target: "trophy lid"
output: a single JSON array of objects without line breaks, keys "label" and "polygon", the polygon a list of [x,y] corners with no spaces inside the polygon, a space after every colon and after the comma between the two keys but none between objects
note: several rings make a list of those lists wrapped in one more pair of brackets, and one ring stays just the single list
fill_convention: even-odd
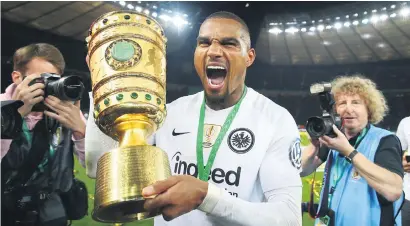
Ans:
[{"label": "trophy lid", "polygon": [[123,10],[119,11],[114,11],[104,14],[99,17],[91,24],[88,35],[85,39],[88,45],[93,36],[105,28],[118,24],[125,23],[143,23],[151,28],[157,32],[163,38],[165,43],[167,40],[164,33],[164,30],[157,20],[148,15],[134,11],[128,10]]}]

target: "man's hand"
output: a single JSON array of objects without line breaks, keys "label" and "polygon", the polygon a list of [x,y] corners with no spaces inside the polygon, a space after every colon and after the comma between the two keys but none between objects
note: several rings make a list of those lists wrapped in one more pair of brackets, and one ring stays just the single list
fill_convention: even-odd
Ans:
[{"label": "man's hand", "polygon": [[319,140],[321,144],[325,145],[331,149],[333,149],[345,156],[347,156],[355,149],[350,144],[348,140],[344,134],[334,125],[333,126],[333,131],[338,135],[334,138],[327,136],[320,137]]},{"label": "man's hand", "polygon": [[13,100],[20,100],[24,102],[24,105],[19,108],[18,111],[22,117],[23,117],[30,113],[34,105],[44,100],[44,91],[45,85],[42,83],[36,83],[30,86],[28,85],[31,81],[35,79],[40,78],[40,74],[34,74],[27,76],[16,88],[14,93],[12,97]]},{"label": "man's hand", "polygon": [[403,155],[402,163],[403,165],[404,170],[406,173],[410,173],[410,162],[407,162],[406,157],[406,155]]},{"label": "man's hand", "polygon": [[[143,196],[147,198],[144,207],[147,211],[154,211],[161,210],[163,217],[167,222],[177,217],[196,209],[200,205],[201,205],[208,192],[208,183],[188,175],[180,175],[178,176],[173,176],[163,181],[159,181],[148,187],[144,188],[142,192]],[[151,200],[148,197],[157,195]]]},{"label": "man's hand", "polygon": [[76,139],[80,139],[84,138],[86,125],[81,117],[80,105],[80,101],[76,101],[74,105],[68,101],[63,101],[56,97],[52,96],[48,96],[44,101],[45,105],[54,111],[55,113],[48,111],[43,112],[48,116],[57,120],[64,126],[72,130],[73,134]]}]

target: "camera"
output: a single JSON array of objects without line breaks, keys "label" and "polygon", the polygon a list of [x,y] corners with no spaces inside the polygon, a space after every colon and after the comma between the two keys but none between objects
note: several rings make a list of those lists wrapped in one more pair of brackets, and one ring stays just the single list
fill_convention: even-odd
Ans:
[{"label": "camera", "polygon": [[[40,78],[32,80],[29,84],[29,86],[38,83],[42,83],[45,85],[44,92],[44,98],[50,95],[57,97],[61,100],[68,101],[75,101],[80,100],[84,91],[84,85],[80,77],[76,76],[72,76],[62,77],[59,75],[51,73],[42,73]],[[33,107],[32,111],[43,111],[48,108],[42,102],[37,104]]]},{"label": "camera", "polygon": [[335,101],[333,96],[331,93],[331,89],[332,87],[330,83],[324,83],[320,84],[315,84],[310,87],[310,93],[314,95],[318,95],[322,112],[322,116],[317,116],[311,117],[307,120],[306,129],[311,138],[317,138],[326,135],[330,137],[337,137],[333,130],[332,126],[336,125],[338,129],[341,129],[341,124],[342,124],[340,116],[337,113],[334,108]]},{"label": "camera", "polygon": [[10,100],[12,101],[1,101],[1,139],[13,139],[18,136],[19,133],[22,127],[23,120],[21,116],[18,111],[18,107],[19,109],[24,103],[21,101],[14,101]]}]

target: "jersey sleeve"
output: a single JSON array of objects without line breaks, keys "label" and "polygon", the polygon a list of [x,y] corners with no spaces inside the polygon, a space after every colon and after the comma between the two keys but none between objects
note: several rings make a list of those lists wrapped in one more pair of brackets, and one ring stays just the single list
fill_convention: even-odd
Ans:
[{"label": "jersey sleeve", "polygon": [[86,173],[89,177],[94,178],[96,177],[97,163],[100,157],[105,153],[109,151],[118,147],[118,142],[114,140],[110,137],[104,134],[98,127],[95,123],[95,120],[93,115],[94,107],[92,92],[89,93],[90,99],[90,105],[89,116],[87,121],[85,139],[85,159]]},{"label": "jersey sleeve", "polygon": [[274,190],[289,187],[295,187],[293,186],[301,187],[301,180],[299,175],[301,168],[301,156],[302,154],[300,144],[300,135],[295,121],[289,112],[286,110],[280,117],[266,128],[279,128],[272,135],[270,145],[262,162],[259,173],[262,188],[264,193]]},{"label": "jersey sleeve", "polygon": [[[396,134],[399,139],[401,143],[402,148],[403,150],[407,150],[409,149],[410,135],[410,128],[409,127],[408,130],[406,135],[406,125],[405,127],[406,122],[410,121],[410,118],[408,117],[403,119],[402,119],[398,125],[397,134]],[[407,126],[410,127],[410,123],[406,123],[409,125]]]}]

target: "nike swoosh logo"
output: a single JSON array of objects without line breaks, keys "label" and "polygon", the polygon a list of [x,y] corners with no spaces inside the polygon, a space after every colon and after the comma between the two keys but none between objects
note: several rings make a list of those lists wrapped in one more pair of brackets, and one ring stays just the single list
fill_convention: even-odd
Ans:
[{"label": "nike swoosh logo", "polygon": [[174,136],[177,136],[187,134],[191,132],[185,132],[179,133],[175,132],[175,128],[172,132],[173,137]]}]

